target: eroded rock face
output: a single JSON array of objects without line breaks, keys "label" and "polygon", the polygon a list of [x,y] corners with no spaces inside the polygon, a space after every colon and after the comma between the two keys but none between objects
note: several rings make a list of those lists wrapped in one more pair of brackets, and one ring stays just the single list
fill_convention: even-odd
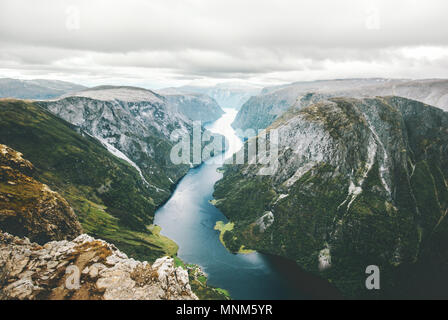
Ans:
[{"label": "eroded rock face", "polygon": [[73,239],[81,233],[82,229],[73,210],[69,205],[66,200],[43,184],[29,176],[34,170],[33,166],[29,161],[22,159],[22,154],[4,145],[0,145],[0,229],[18,236],[25,236],[34,241],[42,244],[48,241],[54,240]]},{"label": "eroded rock face", "polygon": [[6,233],[0,233],[0,299],[49,299],[53,300],[66,299],[142,300],[176,299],[191,300],[199,299],[191,290],[187,271],[179,267],[175,268],[173,258],[166,257],[156,260],[152,266],[147,262],[142,262],[130,259],[113,245],[101,240],[96,239],[84,234],[71,241],[53,241],[42,246],[31,242],[26,238],[22,239]]},{"label": "eroded rock face", "polygon": [[23,80],[7,78],[2,78],[0,81],[0,97],[7,97],[25,99],[51,99],[67,93],[81,90],[87,88],[83,86],[65,81],[37,79],[33,80]]},{"label": "eroded rock face", "polygon": [[[192,139],[194,124],[184,113],[180,111],[181,107],[172,105],[167,98],[152,91],[140,88],[131,87],[99,86],[68,95],[54,101],[43,101],[35,103],[41,107],[76,126],[84,132],[100,141],[107,148],[109,152],[126,161],[138,171],[144,183],[150,190],[150,196],[157,202],[156,206],[165,201],[171,194],[171,189],[179,179],[183,177],[191,167],[189,163],[174,164],[171,160],[171,151],[181,137],[188,136]],[[206,130],[202,127],[201,131],[205,134]],[[203,161],[208,159],[204,156]]]},{"label": "eroded rock face", "polygon": [[90,135],[98,139],[110,152],[129,163],[139,171],[156,198],[162,195],[164,199],[169,196],[171,186],[189,170],[189,165],[173,165],[170,160],[170,151],[174,144],[169,138],[174,129],[186,135],[190,134],[193,127],[187,118],[171,109],[165,98],[149,90],[129,87],[119,87],[101,86],[74,93],[54,101],[38,102],[40,106],[83,130]]}]

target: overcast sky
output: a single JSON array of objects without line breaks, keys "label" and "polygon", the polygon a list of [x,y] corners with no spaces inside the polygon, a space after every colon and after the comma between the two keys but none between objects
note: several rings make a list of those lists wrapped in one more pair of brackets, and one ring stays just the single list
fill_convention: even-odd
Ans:
[{"label": "overcast sky", "polygon": [[72,81],[87,85],[112,84],[136,85],[153,88],[194,83],[200,84],[244,80],[265,85],[304,80],[357,77],[432,78],[448,78],[448,1],[443,0],[263,0],[95,0],[0,0],[0,77],[31,78],[48,78]]}]

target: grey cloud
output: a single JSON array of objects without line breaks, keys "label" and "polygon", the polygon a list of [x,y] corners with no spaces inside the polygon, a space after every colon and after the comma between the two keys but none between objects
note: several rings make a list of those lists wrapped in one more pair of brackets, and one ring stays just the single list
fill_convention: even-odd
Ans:
[{"label": "grey cloud", "polygon": [[[448,2],[441,0],[416,1],[412,0],[315,0],[311,1],[281,0],[225,0],[131,0],[127,1],[105,0],[32,0],[1,0],[0,5],[0,70],[22,70],[23,75],[37,70],[61,76],[72,74],[88,77],[110,77],[130,79],[157,78],[169,77],[175,81],[186,81],[196,77],[262,79],[299,80],[293,77],[345,77],[360,74],[401,77],[412,71],[417,73],[416,77],[446,74],[448,54],[448,21],[445,17],[448,7]],[[405,55],[406,50],[419,47],[440,49],[447,54],[434,60],[428,50],[427,57]]]}]

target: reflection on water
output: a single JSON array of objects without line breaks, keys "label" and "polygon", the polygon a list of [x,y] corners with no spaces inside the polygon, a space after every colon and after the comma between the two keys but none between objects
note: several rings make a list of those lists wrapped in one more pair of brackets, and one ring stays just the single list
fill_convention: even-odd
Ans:
[{"label": "reflection on water", "polygon": [[[304,295],[299,288],[301,284],[291,280],[282,270],[282,265],[277,258],[257,253],[233,255],[226,250],[219,241],[219,232],[213,229],[217,221],[227,221],[224,215],[215,207],[208,202],[212,199],[214,183],[222,178],[222,174],[217,172],[218,164],[210,160],[199,167],[190,170],[188,174],[181,180],[169,201],[157,211],[154,222],[162,227],[162,234],[176,241],[179,246],[178,256],[186,262],[200,265],[208,277],[210,285],[227,289],[230,293],[233,299],[303,299]],[[225,135],[229,142],[229,149],[226,153],[227,158],[242,147],[242,143],[230,125],[236,114],[237,110],[225,109],[226,113],[214,123],[208,126],[208,130]]]}]

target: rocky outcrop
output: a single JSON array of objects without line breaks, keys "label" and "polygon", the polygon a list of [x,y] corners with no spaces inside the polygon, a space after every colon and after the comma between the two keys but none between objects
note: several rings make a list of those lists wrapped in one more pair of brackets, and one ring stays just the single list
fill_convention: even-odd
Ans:
[{"label": "rocky outcrop", "polygon": [[[301,267],[329,279],[351,298],[376,294],[365,290],[363,277],[366,265],[378,265],[386,277],[381,295],[400,288],[405,291],[397,279],[419,277],[443,268],[448,271],[447,243],[448,239],[448,114],[437,108],[415,101],[398,97],[360,99],[346,98],[332,98],[298,110],[291,110],[280,117],[268,130],[278,129],[279,143],[278,158],[272,164],[270,175],[261,175],[265,170],[265,165],[226,165],[223,179],[215,185],[216,204],[234,224],[234,229],[224,238],[249,248],[280,255],[296,260]],[[261,150],[257,159],[267,159],[267,153]],[[259,145],[263,145],[264,137],[258,136]]]},{"label": "rocky outcrop", "polygon": [[67,299],[80,300],[93,299],[116,300],[148,300],[171,299],[196,300],[197,296],[192,292],[189,282],[188,272],[180,267],[175,267],[173,259],[166,257],[157,260],[151,264],[130,259],[114,246],[104,241],[95,239],[85,234],[81,235],[72,241],[57,241],[49,242],[42,246],[31,242],[26,238],[19,238],[6,233],[0,233],[0,299],[19,299],[23,300],[44,299],[56,300]]},{"label": "rocky outcrop", "polygon": [[81,233],[82,229],[73,210],[64,198],[43,184],[30,177],[34,170],[33,166],[29,161],[22,159],[22,154],[4,145],[0,145],[0,229],[19,236],[26,236],[34,241],[42,244],[48,241],[54,240],[73,239]]},{"label": "rocky outcrop", "polygon": [[252,130],[264,129],[274,122],[278,117],[290,108],[299,109],[321,101],[336,97],[346,97],[361,98],[381,96],[398,96],[411,99],[435,106],[444,110],[448,110],[448,80],[415,80],[393,79],[343,79],[341,80],[328,80],[305,82],[298,82],[276,87],[270,87],[263,89],[259,95],[251,98],[242,106],[232,126],[239,129],[254,129]]}]

